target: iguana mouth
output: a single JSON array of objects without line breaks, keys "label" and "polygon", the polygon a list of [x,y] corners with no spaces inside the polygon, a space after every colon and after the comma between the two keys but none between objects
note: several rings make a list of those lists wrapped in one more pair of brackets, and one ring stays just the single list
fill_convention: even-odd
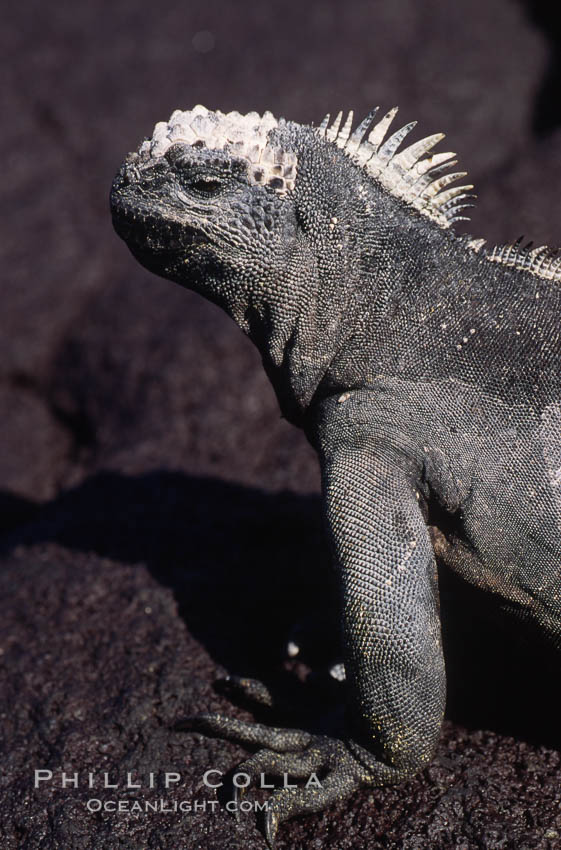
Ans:
[{"label": "iguana mouth", "polygon": [[165,219],[152,211],[113,197],[112,204],[113,225],[118,235],[130,246],[134,253],[166,255],[174,255],[182,253],[196,245],[207,244],[208,240],[197,229],[186,226],[184,222],[175,221],[171,219]]}]

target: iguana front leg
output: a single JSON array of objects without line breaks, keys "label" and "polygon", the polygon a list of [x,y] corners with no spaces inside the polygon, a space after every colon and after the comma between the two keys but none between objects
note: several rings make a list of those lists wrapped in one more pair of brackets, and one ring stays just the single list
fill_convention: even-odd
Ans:
[{"label": "iguana front leg", "polygon": [[323,483],[326,514],[340,583],[350,717],[349,735],[341,740],[294,730],[280,730],[257,724],[249,724],[214,714],[196,718],[193,728],[264,748],[237,768],[253,777],[263,773],[304,778],[315,772],[321,777],[321,787],[283,789],[273,793],[265,827],[270,845],[280,822],[295,815],[324,809],[330,803],[348,796],[361,785],[396,783],[414,774],[431,759],[437,741],[444,709],[445,683],[438,613],[438,596],[434,558],[427,529],[416,501],[414,483],[401,468],[368,450],[341,447],[323,460]]},{"label": "iguana front leg", "polygon": [[438,610],[438,591],[434,556],[428,532],[417,501],[414,480],[394,459],[385,458],[382,451],[343,447],[324,457],[323,474],[326,515],[341,586],[343,629],[351,727],[348,746],[358,761],[366,768],[375,784],[402,780],[416,772],[432,758],[439,734],[445,705],[445,678]]}]

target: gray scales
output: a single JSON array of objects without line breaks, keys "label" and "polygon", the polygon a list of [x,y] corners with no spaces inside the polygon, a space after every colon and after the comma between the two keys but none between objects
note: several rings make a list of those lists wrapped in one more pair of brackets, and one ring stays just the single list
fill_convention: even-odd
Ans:
[{"label": "gray scales", "polygon": [[[264,829],[270,845],[283,819],[321,809],[362,786],[401,782],[429,764],[438,739],[446,699],[435,556],[463,579],[502,598],[505,606],[536,626],[554,647],[561,648],[561,258],[549,248],[514,245],[488,248],[484,240],[456,234],[451,226],[473,199],[470,185],[451,186],[465,173],[453,171],[454,153],[433,153],[442,133],[402,147],[414,122],[387,136],[397,109],[376,121],[376,109],[352,132],[352,116],[311,127],[259,114],[220,113],[198,106],[190,111],[177,111],[127,158],[114,181],[111,198],[114,226],[139,261],[151,271],[194,290],[221,306],[258,347],[284,416],[305,431],[320,458],[324,511],[340,593],[349,713],[347,732],[341,739],[247,723],[220,715],[201,715],[191,728],[261,747],[238,770],[304,778],[316,771],[322,786],[279,789],[272,795]],[[236,687],[263,704],[271,701],[267,690],[251,680],[236,680]],[[431,508],[446,522],[428,529]]]}]

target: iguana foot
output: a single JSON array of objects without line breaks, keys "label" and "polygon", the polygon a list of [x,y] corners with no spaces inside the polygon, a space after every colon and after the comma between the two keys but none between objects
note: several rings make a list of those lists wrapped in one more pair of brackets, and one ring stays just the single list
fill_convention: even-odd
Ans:
[{"label": "iguana foot", "polygon": [[[342,741],[324,736],[311,736],[307,746],[296,752],[278,752],[269,748],[260,750],[237,767],[236,773],[246,773],[255,784],[265,775],[283,780],[284,787],[274,792],[269,799],[265,817],[265,833],[268,844],[272,849],[279,824],[294,816],[321,811],[334,802],[346,798],[369,780],[365,770],[354,758]],[[241,799],[240,789],[234,786],[234,801]],[[294,779],[306,780],[303,785],[293,784]],[[266,746],[267,735],[262,744]]]},{"label": "iguana foot", "polygon": [[[235,775],[245,774],[249,779],[244,778],[248,785],[262,783],[262,777],[283,779],[284,787],[274,792],[268,800],[264,826],[267,842],[272,848],[280,823],[294,816],[320,811],[335,801],[346,798],[361,786],[373,781],[365,767],[358,762],[343,740],[300,730],[279,728],[257,723],[250,723],[218,714],[207,714],[194,717],[181,724],[181,728],[221,737],[246,745],[259,747],[258,751],[238,766]],[[227,682],[232,689],[263,705],[272,705],[271,697],[266,687],[252,680],[231,677]],[[246,789],[232,785],[232,795],[237,811]],[[291,780],[307,780],[299,785]]]}]

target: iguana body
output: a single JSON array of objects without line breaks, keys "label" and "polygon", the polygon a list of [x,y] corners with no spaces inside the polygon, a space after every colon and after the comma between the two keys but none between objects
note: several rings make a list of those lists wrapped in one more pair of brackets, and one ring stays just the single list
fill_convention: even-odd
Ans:
[{"label": "iguana body", "polygon": [[[506,605],[536,624],[556,646],[561,644],[561,264],[548,249],[485,248],[483,241],[455,235],[450,227],[468,198],[470,187],[447,188],[460,174],[443,174],[453,154],[429,155],[441,135],[398,149],[413,124],[384,139],[395,110],[372,127],[373,112],[351,136],[352,114],[342,130],[326,121],[317,129],[264,116],[214,113],[198,106],[192,112],[175,112],[125,163],[114,183],[111,202],[115,226],[139,260],[154,272],[192,288],[222,306],[257,345],[285,416],[305,431],[320,457],[325,513],[339,579],[350,714],[348,737],[338,740],[207,716],[198,727],[266,747],[242,765],[247,772],[288,773],[301,777],[323,770],[322,788],[276,791],[268,816],[268,836],[271,841],[280,821],[294,814],[317,810],[363,784],[398,782],[414,774],[432,758],[446,702],[434,552],[465,579],[503,598]],[[446,521],[431,543],[426,518],[434,506]]]}]

